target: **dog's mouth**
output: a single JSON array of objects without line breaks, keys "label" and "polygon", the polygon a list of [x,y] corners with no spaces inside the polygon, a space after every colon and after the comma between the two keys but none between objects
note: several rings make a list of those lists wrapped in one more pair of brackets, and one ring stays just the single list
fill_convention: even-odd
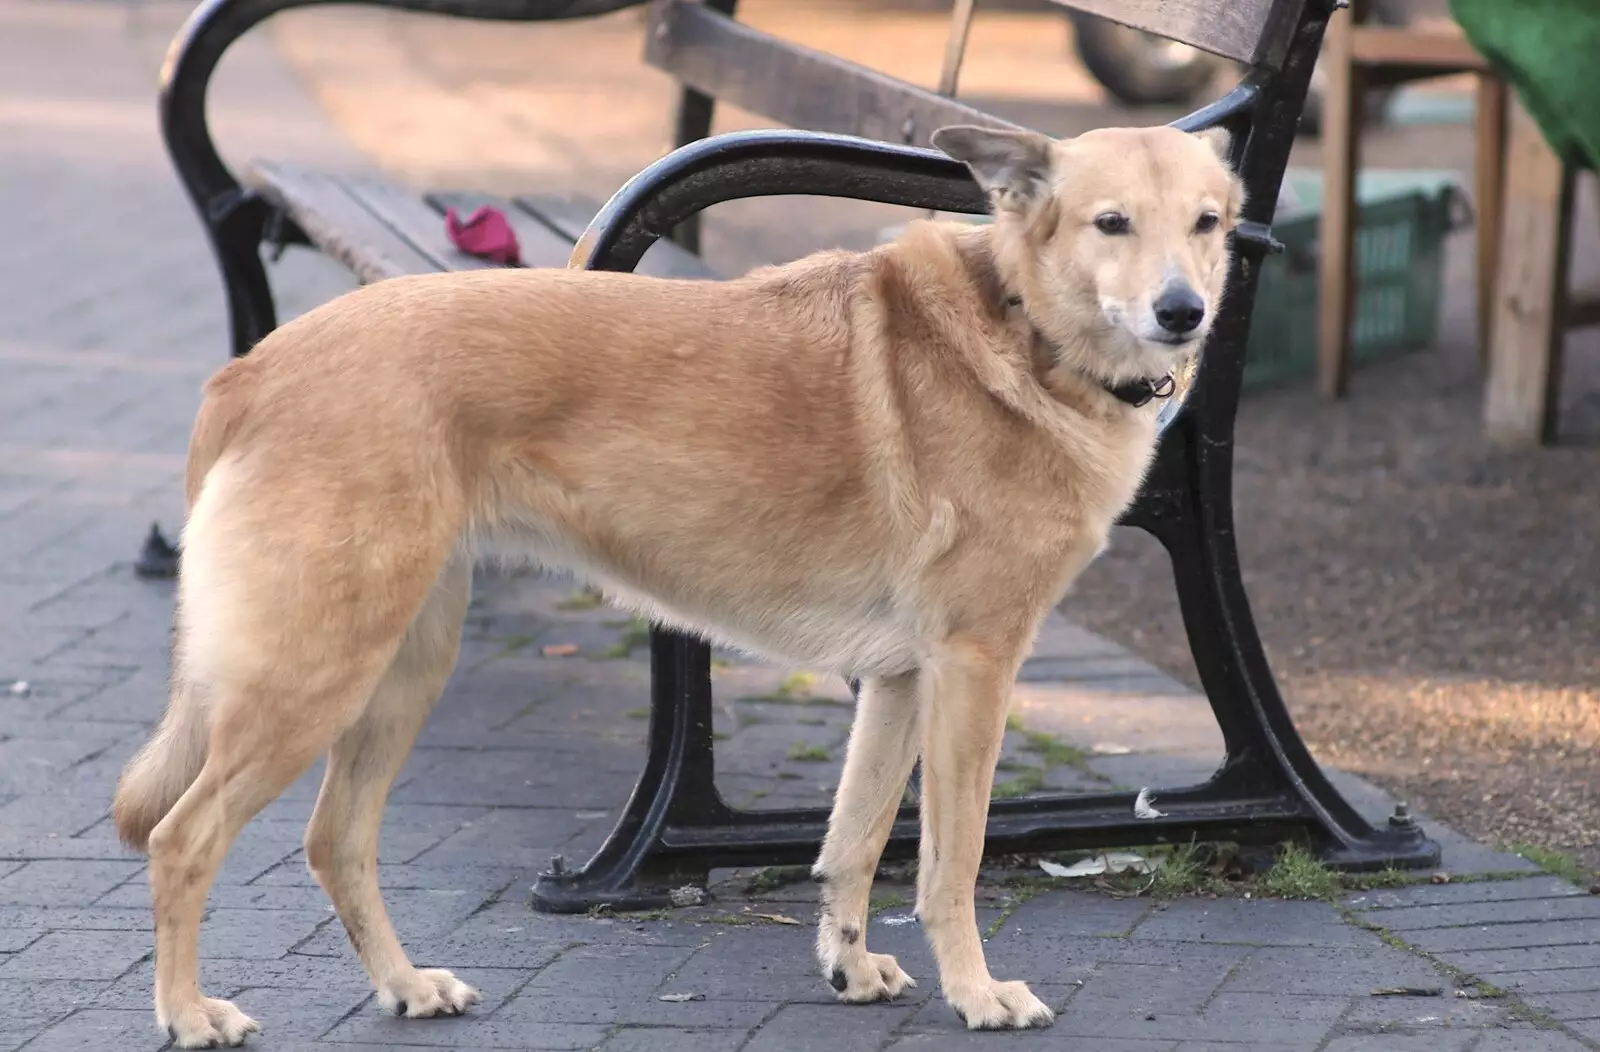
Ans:
[{"label": "dog's mouth", "polygon": [[1172,333],[1163,331],[1153,335],[1144,336],[1143,339],[1147,342],[1170,347],[1182,347],[1194,343],[1203,338],[1204,333],[1197,331],[1185,333]]}]

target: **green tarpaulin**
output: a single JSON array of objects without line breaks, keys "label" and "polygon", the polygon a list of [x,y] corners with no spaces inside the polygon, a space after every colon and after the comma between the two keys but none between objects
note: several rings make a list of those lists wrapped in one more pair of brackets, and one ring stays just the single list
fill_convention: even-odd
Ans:
[{"label": "green tarpaulin", "polygon": [[1600,0],[1450,0],[1452,13],[1475,48],[1490,60],[1509,82],[1555,152],[1572,167],[1600,168]]}]

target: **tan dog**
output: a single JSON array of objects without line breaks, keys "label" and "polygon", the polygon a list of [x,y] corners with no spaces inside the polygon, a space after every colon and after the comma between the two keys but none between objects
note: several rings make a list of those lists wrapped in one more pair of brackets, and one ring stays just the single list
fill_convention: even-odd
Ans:
[{"label": "tan dog", "polygon": [[934,142],[969,166],[996,204],[993,225],[915,223],[900,240],[867,253],[828,252],[726,282],[667,281],[603,272],[488,270],[381,281],[287,324],[210,381],[191,441],[172,700],[160,728],[123,775],[114,806],[119,835],[148,854],[156,920],[156,1013],[182,1047],[240,1043],[257,1025],[229,1002],[202,997],[197,984],[197,935],[209,886],[239,829],[325,752],[330,762],[304,842],[309,867],[331,899],[384,1006],[412,1017],[461,1012],[478,995],[447,971],[414,969],[388,921],[376,878],[376,843],[386,795],[455,662],[474,555],[493,548],[577,572],[650,617],[794,662],[864,677],[864,689],[817,874],[823,889],[818,950],[823,972],[846,1002],[893,998],[912,982],[891,957],[866,950],[868,889],[913,761],[924,759],[918,911],[935,951],[945,998],[972,1029],[1047,1025],[1053,1014],[1023,984],[990,977],[975,922],[974,893],[993,773],[1014,677],[1043,616],[1096,554],[1148,470],[1160,403],[1127,396],[1163,379],[1200,346],[1223,289],[1241,188],[1225,164],[1226,134],[1104,129],[1058,144],[1036,134],[946,128]]}]

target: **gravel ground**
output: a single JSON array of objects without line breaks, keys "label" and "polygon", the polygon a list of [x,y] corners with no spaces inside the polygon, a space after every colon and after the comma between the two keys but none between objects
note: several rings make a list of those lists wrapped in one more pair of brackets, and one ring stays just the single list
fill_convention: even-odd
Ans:
[{"label": "gravel ground", "polygon": [[[1600,483],[1600,333],[1576,334],[1568,342],[1561,445],[1527,453],[1495,453],[1480,438],[1481,387],[1471,338],[1469,237],[1454,238],[1439,348],[1363,370],[1344,404],[1326,404],[1302,388],[1247,396],[1239,421],[1236,493],[1239,545],[1255,617],[1297,723],[1321,759],[1368,775],[1426,812],[1486,840],[1560,848],[1600,871]],[[1067,600],[1068,613],[1191,682],[1195,680],[1163,550],[1150,537],[1126,530]],[[1579,276],[1594,270],[1599,222],[1581,215]]]}]

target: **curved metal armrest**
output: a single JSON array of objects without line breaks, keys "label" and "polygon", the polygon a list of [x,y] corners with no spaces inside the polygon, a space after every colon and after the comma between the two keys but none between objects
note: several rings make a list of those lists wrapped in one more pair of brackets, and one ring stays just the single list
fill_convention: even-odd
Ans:
[{"label": "curved metal armrest", "polygon": [[160,124],[168,151],[189,195],[208,222],[215,223],[231,204],[225,195],[238,192],[240,184],[221,161],[206,122],[206,103],[209,81],[221,57],[232,44],[264,19],[288,9],[342,2],[359,2],[381,7],[485,20],[522,21],[566,20],[602,14],[638,5],[645,0],[206,0],[192,12],[170,46],[160,74]]},{"label": "curved metal armrest", "polygon": [[680,147],[638,173],[619,189],[594,217],[575,246],[568,266],[578,269],[632,270],[647,249],[680,223],[712,205],[731,200],[788,194],[845,198],[979,215],[988,211],[987,199],[964,165],[938,151],[830,133],[781,130],[762,130],[715,135]]}]

